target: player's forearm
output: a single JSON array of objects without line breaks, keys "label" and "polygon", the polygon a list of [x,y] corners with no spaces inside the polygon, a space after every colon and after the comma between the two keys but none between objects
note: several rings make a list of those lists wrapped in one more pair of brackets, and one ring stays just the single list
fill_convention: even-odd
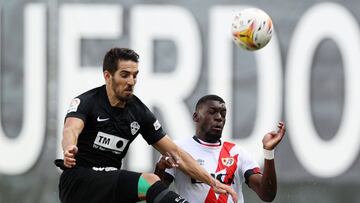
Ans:
[{"label": "player's forearm", "polygon": [[180,150],[179,153],[181,160],[180,164],[179,165],[179,169],[191,177],[195,179],[205,183],[209,185],[209,186],[213,186],[217,183],[215,183],[215,179],[202,167],[192,158],[189,154],[182,150]]},{"label": "player's forearm", "polygon": [[260,192],[261,193],[260,196],[263,201],[265,201],[269,202],[273,201],[276,195],[277,191],[277,184],[275,166],[274,159],[270,160],[265,159],[264,164],[264,168],[262,177],[261,181]]},{"label": "player's forearm", "polygon": [[165,170],[166,168],[161,167],[159,163],[157,163],[155,167],[154,174],[156,174],[162,181],[164,180]]},{"label": "player's forearm", "polygon": [[64,128],[63,133],[62,146],[63,150],[66,150],[67,147],[71,145],[76,145],[77,143],[77,137],[78,137],[76,133],[72,128],[68,127],[66,128]]}]

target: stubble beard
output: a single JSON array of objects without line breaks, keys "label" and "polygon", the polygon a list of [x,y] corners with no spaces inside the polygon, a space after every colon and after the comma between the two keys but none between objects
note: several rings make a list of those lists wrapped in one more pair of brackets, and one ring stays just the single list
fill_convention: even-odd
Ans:
[{"label": "stubble beard", "polygon": [[128,96],[123,96],[122,97],[121,92],[117,91],[116,87],[115,89],[116,85],[116,83],[113,78],[112,82],[113,86],[112,84],[112,89],[114,93],[116,98],[121,102],[125,102],[125,103],[132,99],[133,95],[132,93]]},{"label": "stubble beard", "polygon": [[115,95],[118,100],[122,102],[127,102],[132,99],[133,95],[133,94],[128,95],[130,96],[125,96],[121,95],[121,93],[116,91],[114,88]]}]

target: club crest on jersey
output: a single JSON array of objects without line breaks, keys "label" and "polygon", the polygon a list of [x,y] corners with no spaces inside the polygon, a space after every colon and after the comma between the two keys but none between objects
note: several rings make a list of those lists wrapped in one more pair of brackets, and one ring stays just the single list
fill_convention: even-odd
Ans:
[{"label": "club crest on jersey", "polygon": [[140,125],[135,121],[133,121],[130,125],[131,130],[131,134],[134,135],[135,135],[140,128]]},{"label": "club crest on jersey", "polygon": [[233,165],[235,161],[233,157],[228,157],[224,158],[221,158],[222,164],[225,166],[229,167]]}]

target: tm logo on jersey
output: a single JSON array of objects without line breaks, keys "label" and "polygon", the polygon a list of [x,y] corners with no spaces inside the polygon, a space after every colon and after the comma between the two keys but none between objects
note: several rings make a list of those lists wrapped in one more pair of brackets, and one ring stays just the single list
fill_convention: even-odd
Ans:
[{"label": "tm logo on jersey", "polygon": [[94,142],[93,147],[94,148],[99,149],[105,151],[111,151],[116,154],[120,154],[124,149],[129,141],[129,140],[109,134],[102,132],[99,131]]}]

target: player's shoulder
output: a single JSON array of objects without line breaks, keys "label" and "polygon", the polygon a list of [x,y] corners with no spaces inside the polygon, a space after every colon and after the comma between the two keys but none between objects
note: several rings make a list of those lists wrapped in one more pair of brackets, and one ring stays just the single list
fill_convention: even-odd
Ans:
[{"label": "player's shoulder", "polygon": [[225,141],[224,140],[223,145],[229,145],[233,148],[231,149],[235,151],[238,153],[246,153],[246,152],[245,148],[244,148],[238,144],[230,141]]},{"label": "player's shoulder", "polygon": [[80,105],[83,110],[84,108],[86,109],[93,105],[99,96],[98,96],[101,91],[104,91],[103,95],[104,94],[106,94],[105,91],[105,86],[100,86],[87,91],[75,97],[71,100],[70,106],[68,110],[68,113],[72,112],[76,112]]},{"label": "player's shoulder", "polygon": [[76,97],[77,98],[81,100],[86,100],[84,101],[94,99],[98,97],[99,97],[100,93],[105,92],[103,91],[107,91],[105,89],[105,85],[102,86],[98,87],[97,87],[89,90],[81,94]]},{"label": "player's shoulder", "polygon": [[150,111],[148,107],[144,104],[140,98],[135,95],[133,95],[131,99],[128,103],[129,104],[127,104],[129,108],[136,112],[141,114],[141,115],[149,111]]},{"label": "player's shoulder", "polygon": [[191,144],[195,143],[195,142],[192,137],[189,137],[185,138],[175,139],[173,140],[176,145],[177,143],[177,145],[182,147],[191,145]]},{"label": "player's shoulder", "polygon": [[[72,99],[69,107],[67,113],[72,113],[80,112],[84,113],[93,108],[94,103],[96,103],[98,96],[101,91],[101,89],[104,93],[102,94],[106,94],[105,91],[106,91],[104,86],[100,86],[102,87],[97,87],[87,91],[77,96]],[[78,111],[78,109],[81,109],[81,111]]]},{"label": "player's shoulder", "polygon": [[141,100],[141,99],[134,94],[129,102],[131,104],[135,106],[140,107],[146,106]]}]

